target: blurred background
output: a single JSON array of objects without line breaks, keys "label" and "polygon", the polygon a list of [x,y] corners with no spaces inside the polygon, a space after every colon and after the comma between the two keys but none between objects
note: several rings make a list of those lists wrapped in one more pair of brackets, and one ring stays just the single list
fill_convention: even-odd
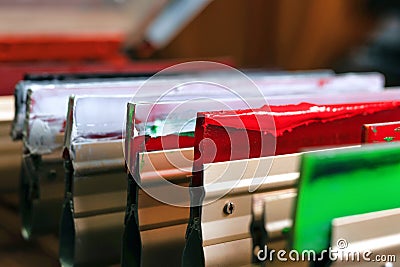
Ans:
[{"label": "blurred background", "polygon": [[[26,70],[40,72],[46,69],[59,69],[63,73],[67,64],[70,71],[83,64],[104,65],[104,69],[115,71],[132,70],[132,65],[144,62],[180,62],[188,60],[217,60],[242,68],[260,68],[270,70],[295,70],[332,69],[338,72],[361,71],[379,71],[385,75],[387,86],[400,85],[400,1],[388,0],[245,0],[0,0],[0,96],[12,95],[17,81],[22,79]],[[19,232],[20,227],[14,206],[3,201],[0,211],[0,266],[59,266],[58,260],[51,256],[58,252],[53,240],[41,239],[40,243],[24,242]],[[10,106],[0,106],[0,115],[11,111]]]},{"label": "blurred background", "polygon": [[[0,0],[0,62],[13,60],[2,56],[5,52],[7,40],[10,36],[33,37],[66,36],[70,35],[95,36],[106,39],[110,36],[118,36],[121,46],[119,51],[133,60],[146,59],[196,59],[229,58],[236,66],[244,68],[261,68],[291,70],[325,68],[330,68],[340,71],[363,70],[376,70],[384,72],[390,84],[397,84],[398,44],[400,26],[398,13],[399,5],[398,1],[381,0],[327,0],[323,1],[313,0],[292,1],[288,0],[255,0],[251,1],[235,0],[170,1],[165,0]],[[25,60],[35,60],[34,56]],[[37,54],[38,61],[42,55]]]}]

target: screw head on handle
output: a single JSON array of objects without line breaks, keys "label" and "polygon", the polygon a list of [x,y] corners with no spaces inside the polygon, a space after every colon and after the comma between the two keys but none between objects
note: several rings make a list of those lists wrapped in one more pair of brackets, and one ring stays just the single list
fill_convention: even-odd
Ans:
[{"label": "screw head on handle", "polygon": [[226,215],[231,215],[233,212],[235,208],[235,205],[231,202],[227,202],[229,203],[226,203],[223,210]]}]

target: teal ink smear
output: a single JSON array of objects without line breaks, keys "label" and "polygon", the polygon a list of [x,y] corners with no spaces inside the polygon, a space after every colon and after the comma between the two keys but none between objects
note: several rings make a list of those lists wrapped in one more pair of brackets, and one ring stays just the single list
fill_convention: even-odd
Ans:
[{"label": "teal ink smear", "polygon": [[156,125],[152,125],[151,127],[150,125],[150,130],[152,134],[157,134],[158,130],[159,127]]},{"label": "teal ink smear", "polygon": [[290,227],[286,227],[282,229],[282,234],[286,236],[287,235],[290,233],[291,229]]},{"label": "teal ink smear", "polygon": [[394,140],[394,137],[386,137],[383,139],[387,142],[390,142]]},{"label": "teal ink smear", "polygon": [[145,164],[145,156],[144,158],[145,154],[146,153],[142,153],[141,156],[140,160],[141,162],[139,166],[139,171],[141,172]]},{"label": "teal ink smear", "polygon": [[195,133],[193,132],[183,132],[178,134],[180,135],[178,136],[181,136],[194,137]]}]

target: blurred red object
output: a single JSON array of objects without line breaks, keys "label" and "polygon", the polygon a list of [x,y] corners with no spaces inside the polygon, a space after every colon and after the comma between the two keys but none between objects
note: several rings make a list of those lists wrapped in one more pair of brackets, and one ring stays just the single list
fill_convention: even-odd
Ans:
[{"label": "blurred red object", "polygon": [[24,35],[6,35],[0,36],[0,62],[10,62],[61,61],[65,62],[100,61],[125,61],[126,59],[121,52],[121,47],[124,36],[117,34],[85,35],[81,34],[73,35],[33,35],[28,34]]},{"label": "blurred red object", "polygon": [[58,74],[74,73],[85,74],[119,73],[154,73],[178,63],[177,61],[147,61],[149,62],[127,63],[129,62],[116,64],[100,62],[102,63],[62,63],[46,62],[34,63],[0,64],[0,96],[11,95],[14,93],[14,89],[17,82],[23,79],[26,73],[41,74],[45,73]]},{"label": "blurred red object", "polygon": [[[23,79],[24,75],[28,73],[41,74],[66,74],[70,73],[85,74],[128,73],[155,73],[161,70],[176,64],[184,62],[184,60],[147,61],[131,62],[127,56],[122,53],[121,49],[124,39],[123,35],[114,34],[84,35],[80,34],[74,35],[27,35],[0,35],[0,96],[13,94],[16,83]],[[234,65],[230,59],[216,60],[229,65]]]}]

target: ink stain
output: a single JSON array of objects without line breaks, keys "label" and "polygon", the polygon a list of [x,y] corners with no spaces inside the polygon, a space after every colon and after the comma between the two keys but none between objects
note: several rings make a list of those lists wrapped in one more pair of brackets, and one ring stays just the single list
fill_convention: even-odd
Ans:
[{"label": "ink stain", "polygon": [[152,125],[150,128],[150,130],[152,134],[156,134],[158,129],[158,126],[156,125]]},{"label": "ink stain", "polygon": [[390,142],[394,140],[394,137],[386,137],[383,139],[387,142]]}]

